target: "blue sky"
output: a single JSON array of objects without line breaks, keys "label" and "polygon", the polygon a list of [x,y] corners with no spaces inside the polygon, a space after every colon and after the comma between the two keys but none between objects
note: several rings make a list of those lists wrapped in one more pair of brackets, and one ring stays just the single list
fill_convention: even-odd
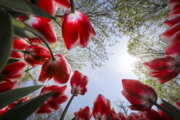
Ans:
[{"label": "blue sky", "polygon": [[[132,79],[138,79],[132,71],[133,67],[132,65],[135,60],[136,59],[132,57],[128,54],[127,49],[127,45],[128,37],[123,37],[120,39],[120,43],[115,46],[111,48],[109,48],[109,51],[113,53],[113,55],[111,55],[109,60],[105,62],[105,65],[101,68],[96,69],[92,69],[90,66],[84,67],[81,71],[82,74],[87,75],[89,80],[88,83],[87,87],[88,91],[84,96],[79,95],[78,97],[75,97],[69,109],[69,112],[72,113],[79,110],[79,108],[83,107],[88,106],[91,108],[93,107],[93,103],[99,93],[103,95],[111,101],[111,107],[115,107],[114,103],[118,98],[122,100],[126,101],[122,95],[121,93],[122,89],[122,87],[121,80],[125,78]],[[67,92],[70,99],[71,94],[70,93],[70,87],[68,83],[68,88]],[[63,103],[62,105],[63,109],[66,104],[67,103]]]}]

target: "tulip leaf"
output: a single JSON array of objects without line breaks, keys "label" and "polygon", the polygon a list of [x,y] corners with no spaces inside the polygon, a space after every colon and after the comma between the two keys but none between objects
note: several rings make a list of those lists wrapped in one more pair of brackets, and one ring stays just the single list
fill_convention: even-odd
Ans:
[{"label": "tulip leaf", "polygon": [[173,116],[174,120],[180,120],[180,110],[166,101],[162,99],[162,101],[165,106],[168,110],[170,113],[172,118]]},{"label": "tulip leaf", "polygon": [[1,97],[0,102],[0,109],[1,109],[11,103],[27,95],[40,88],[41,87],[43,86],[40,85],[36,85],[38,86],[33,86],[29,87],[21,88],[16,89],[7,91],[0,93],[0,99]]},{"label": "tulip leaf", "polygon": [[32,15],[32,14],[35,15],[51,19],[54,19],[54,17],[49,14],[49,13],[45,11],[41,8],[34,4],[25,0],[0,0],[0,5],[4,7],[5,8],[7,8],[16,12],[18,12],[23,14]]},{"label": "tulip leaf", "polygon": [[0,120],[24,120],[36,111],[46,100],[54,94],[54,92],[51,92],[43,95],[29,100],[21,103],[17,105],[13,108],[8,111],[1,116],[0,115]]},{"label": "tulip leaf", "polygon": [[[27,38],[32,38],[39,37],[45,44],[49,44],[48,43],[46,39],[40,32],[28,25],[23,23],[24,22],[19,21],[12,17],[12,22],[14,26],[15,30],[15,34],[18,36],[23,37],[23,35],[29,37]],[[17,28],[18,31],[16,31]]]},{"label": "tulip leaf", "polygon": [[26,24],[22,23],[24,22],[19,21],[12,17],[13,24],[15,28],[15,33],[17,36],[21,36],[21,37],[25,36],[29,38],[33,38],[38,37],[42,39],[44,41],[46,41],[45,37],[38,31],[30,26]]},{"label": "tulip leaf", "polygon": [[8,61],[9,56],[10,56],[13,43],[13,29],[11,19],[9,14],[1,9],[0,10],[0,55],[1,53],[0,62],[0,71],[2,70]]},{"label": "tulip leaf", "polygon": [[14,34],[17,36],[24,38],[32,38],[37,37],[33,34],[31,34],[33,33],[26,30],[28,26],[29,28],[30,26],[26,24],[25,24],[22,22],[12,17],[11,18],[13,24],[14,30]]},{"label": "tulip leaf", "polygon": [[16,59],[12,58],[8,60],[7,64],[11,64],[15,62],[19,61],[19,59]]}]

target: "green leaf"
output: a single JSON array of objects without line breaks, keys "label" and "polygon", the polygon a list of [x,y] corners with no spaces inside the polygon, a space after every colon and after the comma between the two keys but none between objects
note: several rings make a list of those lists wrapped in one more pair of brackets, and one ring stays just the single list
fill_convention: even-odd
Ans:
[{"label": "green leaf", "polygon": [[1,54],[0,61],[0,72],[3,69],[6,64],[11,53],[11,51],[13,43],[13,30],[12,23],[10,17],[10,15],[6,12],[1,9],[0,10],[0,56]]},{"label": "green leaf", "polygon": [[0,120],[24,120],[36,111],[46,100],[54,94],[54,92],[50,92],[52,93],[48,93],[38,97],[32,99],[24,102],[16,106],[16,107],[11,109],[5,113],[1,116],[0,115]]},{"label": "green leaf", "polygon": [[11,64],[15,62],[19,61],[19,59],[16,59],[12,58],[8,60],[7,64]]},{"label": "green leaf", "polygon": [[172,118],[173,116],[174,120],[180,120],[180,110],[174,106],[162,99],[162,101],[165,106],[170,113]]},{"label": "green leaf", "polygon": [[[18,35],[22,37],[23,35],[27,36],[31,38],[38,37],[42,40],[44,40],[42,41],[46,44],[48,44],[48,43],[45,38],[40,32],[28,25],[23,23],[24,22],[19,21],[12,17],[11,16],[13,25],[15,28],[16,29],[16,26],[19,30],[19,34]],[[16,30],[15,32],[16,35]]]},{"label": "green leaf", "polygon": [[38,86],[34,86],[22,88],[11,90],[4,92],[0,93],[0,99],[1,97],[0,102],[0,109],[1,109],[11,103],[27,95],[40,88],[41,87],[43,86],[39,85],[36,85]]},{"label": "green leaf", "polygon": [[54,17],[49,14],[49,13],[45,11],[41,8],[34,4],[30,2],[28,2],[25,0],[0,0],[0,5],[5,7],[6,8],[10,9],[14,11],[19,12],[23,14],[32,15],[32,14],[35,15],[51,19],[54,19]]}]

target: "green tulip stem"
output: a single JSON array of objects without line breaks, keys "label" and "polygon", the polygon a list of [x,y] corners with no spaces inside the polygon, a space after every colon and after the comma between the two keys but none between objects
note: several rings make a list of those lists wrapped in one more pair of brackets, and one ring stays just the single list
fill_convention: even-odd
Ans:
[{"label": "green tulip stem", "polygon": [[75,95],[73,94],[67,104],[64,110],[60,119],[60,120],[64,120],[65,115],[73,99]]}]

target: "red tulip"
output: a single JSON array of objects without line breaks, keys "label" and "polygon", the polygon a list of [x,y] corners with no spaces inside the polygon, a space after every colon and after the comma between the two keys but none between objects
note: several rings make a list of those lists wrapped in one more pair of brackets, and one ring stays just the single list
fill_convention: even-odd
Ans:
[{"label": "red tulip", "polygon": [[13,47],[14,49],[23,50],[25,50],[28,45],[28,43],[24,40],[22,38],[18,38],[16,37],[12,39],[14,40]]},{"label": "red tulip", "polygon": [[55,54],[55,59],[57,60],[54,60],[51,58],[46,61],[42,67],[41,72],[39,77],[39,81],[41,82],[45,82],[46,79],[49,79],[54,78],[55,82],[60,83],[58,84],[63,84],[67,82],[70,76],[70,73],[71,71],[66,60],[61,54],[57,54],[56,56]]},{"label": "red tulip", "polygon": [[152,102],[151,104],[150,100],[156,102],[157,98],[157,95],[153,88],[151,88],[151,87],[144,84],[137,80],[123,79],[122,82],[123,88],[124,90],[122,92],[123,96],[133,105],[129,106],[131,108],[129,109],[136,110],[145,111],[150,109],[152,105]]},{"label": "red tulip", "polygon": [[26,23],[39,31],[46,39],[50,44],[55,43],[57,41],[55,33],[53,29],[53,26],[50,24],[51,23],[43,19],[39,18],[35,16],[30,16],[30,19],[26,20],[25,23]]},{"label": "red tulip", "polygon": [[180,3],[180,1],[178,0],[170,0],[168,4],[168,6],[172,8],[173,7],[177,4]]},{"label": "red tulip", "polygon": [[92,116],[90,110],[91,109],[87,106],[84,108],[80,108],[80,110],[79,111],[74,113],[75,116],[79,115],[78,116],[77,120],[90,120],[91,116]]},{"label": "red tulip", "polygon": [[163,119],[158,112],[152,109],[150,110],[141,112],[145,119],[146,120],[163,120]]},{"label": "red tulip", "polygon": [[176,106],[180,109],[180,102],[176,102]]},{"label": "red tulip", "polygon": [[76,11],[73,13],[70,12],[70,11],[65,13],[62,19],[62,35],[67,49],[69,50],[74,47],[77,46],[79,46],[83,48],[87,46],[89,41],[91,37],[91,36],[95,36],[96,34],[88,18],[85,14],[80,11]]},{"label": "red tulip", "polygon": [[126,120],[126,118],[124,114],[120,112],[119,111],[118,116],[120,119],[121,120]]},{"label": "red tulip", "polygon": [[173,11],[174,11],[180,8],[180,2],[176,4],[175,5],[172,10]]},{"label": "red tulip", "polygon": [[11,56],[9,57],[14,58],[22,59],[21,58],[23,57],[21,53],[16,51],[12,51]]},{"label": "red tulip", "polygon": [[45,103],[35,112],[38,114],[51,113],[52,111],[52,109],[47,105],[49,104]]},{"label": "red tulip", "polygon": [[25,61],[32,65],[33,66],[40,65],[44,63],[47,59],[51,57],[51,55],[48,49],[45,48],[41,46],[37,45],[30,45],[32,46],[28,46],[25,51],[24,57]]},{"label": "red tulip", "polygon": [[22,77],[23,77],[24,72],[26,65],[26,63],[22,61],[19,61],[12,63],[5,66],[0,74],[4,76],[3,79],[4,80],[16,80]]},{"label": "red tulip", "polygon": [[[50,15],[55,16],[55,13],[56,13],[56,8],[55,9],[54,0],[38,0],[37,4],[38,6],[50,14]],[[47,19],[47,18],[43,18],[44,19],[48,21],[52,21],[50,19]],[[41,18],[42,18],[42,17]]]},{"label": "red tulip", "polygon": [[[159,113],[163,119],[164,120],[174,120],[172,118],[163,111],[159,109],[159,111],[158,109]],[[164,108],[166,109],[165,105],[163,103],[159,104]]]},{"label": "red tulip", "polygon": [[168,56],[163,56],[163,57],[155,59],[149,62],[145,62],[144,65],[148,67],[150,71],[150,76],[153,77],[157,78],[161,84],[165,83],[174,78],[178,75],[180,71],[180,66],[179,68],[180,63],[176,62],[175,59],[175,58]]},{"label": "red tulip", "polygon": [[10,104],[4,108],[0,110],[0,115],[11,109],[13,107],[20,102],[24,102],[28,100],[30,98],[26,97],[21,99],[20,99]]},{"label": "red tulip", "polygon": [[82,75],[79,71],[76,70],[73,75],[70,82],[71,86],[72,90],[71,88],[71,93],[75,95],[76,96],[79,94],[84,95],[87,91],[87,90],[86,86],[88,81],[86,80],[88,79],[87,76]]},{"label": "red tulip", "polygon": [[40,38],[28,38],[29,42],[32,44],[44,44]]},{"label": "red tulip", "polygon": [[160,40],[166,43],[170,43],[175,35],[176,35],[176,33],[180,31],[180,24],[176,24],[178,25],[175,25],[172,27],[168,29],[162,34],[160,36]]},{"label": "red tulip", "polygon": [[96,120],[107,120],[107,117],[110,113],[111,108],[110,103],[110,101],[103,96],[104,95],[99,94],[94,102],[93,109],[93,115],[95,119]]},{"label": "red tulip", "polygon": [[118,114],[113,110],[115,109],[111,109],[110,114],[111,120],[126,120],[125,116],[120,112]]},{"label": "red tulip", "polygon": [[165,51],[166,55],[169,55],[175,57],[179,57],[180,53],[180,45],[179,47],[180,43],[180,32],[179,32],[175,34],[172,40],[172,41],[168,46]]},{"label": "red tulip", "polygon": [[130,113],[130,115],[125,119],[128,120],[147,120],[143,117],[145,116],[140,115],[142,114],[134,113]]},{"label": "red tulip", "polygon": [[6,112],[4,108],[0,110],[0,115],[1,115]]},{"label": "red tulip", "polygon": [[40,95],[42,95],[49,92],[55,91],[55,94],[51,97],[38,109],[36,113],[40,114],[43,113],[47,113],[51,112],[51,109],[57,110],[58,109],[60,104],[64,103],[68,98],[68,97],[65,93],[65,92],[67,88],[67,86],[66,85],[61,87],[62,86],[54,85],[50,85],[52,86],[47,86],[43,87],[40,93]]},{"label": "red tulip", "polygon": [[14,88],[17,82],[17,80],[7,80],[0,82],[0,93],[3,92],[10,90]]},{"label": "red tulip", "polygon": [[69,0],[55,0],[55,1],[61,9],[69,9],[71,6]]},{"label": "red tulip", "polygon": [[174,18],[178,16],[179,14],[180,16],[180,8],[176,8],[176,10],[174,7],[172,11],[168,13],[168,18]]},{"label": "red tulip", "polygon": [[168,28],[172,27],[177,24],[180,23],[179,20],[180,22],[180,16],[177,17],[173,19],[167,20],[165,23],[165,24]]}]

